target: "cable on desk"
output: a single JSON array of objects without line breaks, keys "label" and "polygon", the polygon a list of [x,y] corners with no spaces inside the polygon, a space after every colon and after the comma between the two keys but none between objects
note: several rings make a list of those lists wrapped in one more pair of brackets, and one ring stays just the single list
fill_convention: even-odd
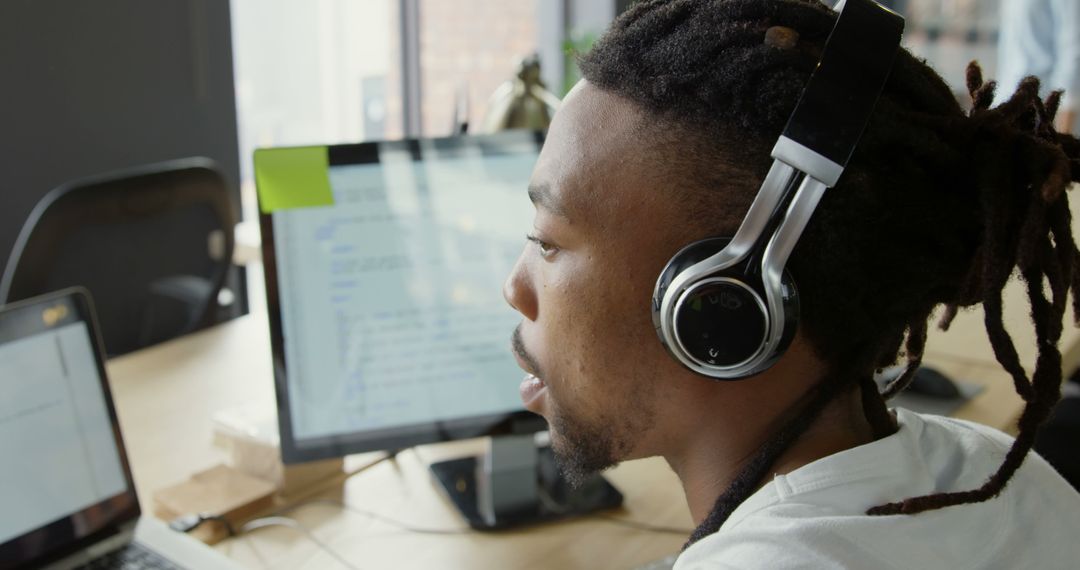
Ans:
[{"label": "cable on desk", "polygon": [[682,528],[648,524],[610,515],[600,514],[593,514],[592,516],[601,520],[629,528],[651,532],[681,535],[687,537],[692,534],[693,530]]},{"label": "cable on desk", "polygon": [[237,532],[233,526],[224,516],[205,513],[200,513],[196,514],[189,514],[181,516],[169,521],[168,525],[172,530],[188,534],[206,522],[213,521],[221,523],[230,537],[236,536]]},{"label": "cable on desk", "polygon": [[330,499],[316,499],[290,507],[289,511],[305,506],[316,504],[323,504],[337,507],[353,513],[358,514],[389,525],[405,531],[419,534],[442,535],[460,535],[474,533],[471,528],[448,528],[442,529],[417,527],[376,512],[358,508],[341,501]]},{"label": "cable on desk", "polygon": [[[611,523],[638,530],[658,533],[675,534],[687,537],[692,534],[693,530],[672,527],[653,525],[604,514],[600,513],[593,513],[587,516],[589,516]],[[566,509],[559,503],[541,486],[538,495],[540,501],[552,512],[566,512]]]},{"label": "cable on desk", "polygon": [[[312,504],[324,504],[338,507],[354,513],[359,514],[390,525],[405,531],[422,534],[445,535],[458,535],[476,532],[469,528],[445,529],[422,528],[413,526],[375,512],[357,508],[344,502],[331,499],[318,499],[294,506],[293,509]],[[592,514],[591,517],[620,526],[642,531],[688,536],[694,531],[690,529],[649,524],[610,515],[600,514]]]},{"label": "cable on desk", "polygon": [[[386,461],[395,462],[398,455],[409,448],[389,450],[379,457],[350,470],[345,471],[338,476],[335,476],[329,479],[339,484],[343,484],[353,477]],[[303,499],[324,492],[327,488],[325,483],[317,483],[309,488],[298,493],[293,499],[296,500]],[[290,509],[283,509],[270,514],[280,514]]]},{"label": "cable on desk", "polygon": [[344,477],[346,480],[383,462],[388,461],[396,461],[397,456],[406,451],[413,448],[402,448],[386,451],[384,455],[373,460],[358,467],[345,472]]},{"label": "cable on desk", "polygon": [[172,530],[185,533],[189,533],[208,521],[216,521],[222,523],[230,537],[236,537],[258,529],[270,526],[284,526],[298,531],[304,534],[321,549],[340,563],[351,570],[359,570],[356,566],[352,565],[343,557],[314,535],[312,531],[293,519],[278,515],[259,518],[249,521],[237,529],[223,516],[202,513],[182,516],[170,521],[169,526]]},{"label": "cable on desk", "polygon": [[[350,570],[360,570],[356,566],[350,563],[342,556],[322,541],[309,529],[294,519],[282,515],[305,505],[318,502],[334,503],[339,507],[366,515],[372,518],[408,531],[429,534],[454,534],[467,531],[438,530],[416,528],[376,513],[353,508],[341,502],[326,500],[315,500],[301,503],[279,510],[272,515],[251,520],[236,529],[225,516],[206,513],[189,514],[178,517],[167,523],[171,529],[178,532],[189,533],[208,521],[220,522],[226,530],[229,537],[237,537],[252,531],[269,526],[284,526],[302,533],[328,555]],[[384,455],[360,466],[344,473],[341,479],[342,482],[385,461],[394,461],[404,449],[390,450]]]},{"label": "cable on desk", "polygon": [[240,529],[240,533],[243,534],[263,528],[273,526],[283,526],[300,532],[326,553],[337,561],[343,566],[351,570],[360,570],[358,567],[352,564],[328,545],[317,537],[312,531],[297,521],[291,518],[282,516],[269,516],[252,520],[244,524]]}]

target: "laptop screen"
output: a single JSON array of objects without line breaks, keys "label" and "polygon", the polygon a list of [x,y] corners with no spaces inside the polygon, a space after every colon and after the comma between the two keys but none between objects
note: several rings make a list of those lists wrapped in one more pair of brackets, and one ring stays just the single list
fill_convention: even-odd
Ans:
[{"label": "laptop screen", "polygon": [[0,399],[0,455],[6,464],[0,473],[0,565],[32,559],[64,548],[138,514],[137,503],[125,462],[116,421],[98,353],[88,308],[83,297],[69,293],[0,309],[0,384],[4,397]]}]

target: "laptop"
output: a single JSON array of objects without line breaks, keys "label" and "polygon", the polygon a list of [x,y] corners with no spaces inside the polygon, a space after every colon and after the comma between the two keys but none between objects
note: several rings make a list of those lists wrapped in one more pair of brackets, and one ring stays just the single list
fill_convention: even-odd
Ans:
[{"label": "laptop", "polygon": [[101,339],[88,294],[82,289],[71,289],[0,307],[0,462],[0,568],[157,568],[233,569],[239,567],[223,555],[188,536],[170,529],[163,523],[141,513],[106,376]]}]

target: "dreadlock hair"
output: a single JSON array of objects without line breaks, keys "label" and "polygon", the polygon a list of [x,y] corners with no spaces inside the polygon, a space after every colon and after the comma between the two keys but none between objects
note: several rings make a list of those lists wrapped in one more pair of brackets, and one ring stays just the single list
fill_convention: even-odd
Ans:
[{"label": "dreadlock hair", "polygon": [[[909,498],[869,509],[869,515],[912,514],[953,505],[985,501],[999,494],[1031,449],[1037,431],[1060,396],[1062,358],[1057,347],[1069,290],[1073,291],[1074,317],[1079,319],[1080,256],[1071,233],[1066,187],[1080,178],[1080,141],[1052,128],[1061,93],[1040,100],[1036,78],[1025,79],[1008,102],[991,109],[995,87],[973,61],[966,76],[973,109],[966,114],[944,81],[922,61],[901,49],[867,128],[841,180],[824,197],[788,263],[801,292],[800,328],[829,371],[789,420],[776,431],[744,465],[687,544],[716,531],[761,482],[773,464],[839,393],[860,387],[864,411],[877,437],[897,429],[883,401],[903,389],[921,362],[931,313],[944,305],[946,326],[959,308],[982,304],[991,348],[1025,402],[1016,439],[998,470],[977,489]],[[749,204],[771,163],[770,153],[822,52],[837,15],[817,0],[645,0],[622,15],[579,63],[584,78],[596,86],[633,102],[654,117],[646,128],[677,135],[678,147],[658,160],[679,163],[683,193],[704,194],[716,230],[730,204]],[[1016,267],[1026,286],[1039,349],[1033,374],[1029,379],[1002,321],[1002,290]],[[873,371],[897,361],[906,352],[906,371],[880,395],[872,378]],[[688,148],[695,165],[685,169]]]}]

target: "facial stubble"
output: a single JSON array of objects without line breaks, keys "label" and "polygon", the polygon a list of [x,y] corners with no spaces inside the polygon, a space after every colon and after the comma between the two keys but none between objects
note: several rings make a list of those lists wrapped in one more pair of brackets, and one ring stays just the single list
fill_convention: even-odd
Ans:
[{"label": "facial stubble", "polygon": [[651,390],[645,389],[636,392],[640,397],[625,400],[606,413],[602,413],[593,418],[588,418],[583,414],[567,413],[559,406],[553,406],[550,421],[552,429],[552,449],[558,469],[569,485],[574,488],[580,488],[598,473],[628,458],[634,447],[635,442],[652,427],[655,414]]}]

